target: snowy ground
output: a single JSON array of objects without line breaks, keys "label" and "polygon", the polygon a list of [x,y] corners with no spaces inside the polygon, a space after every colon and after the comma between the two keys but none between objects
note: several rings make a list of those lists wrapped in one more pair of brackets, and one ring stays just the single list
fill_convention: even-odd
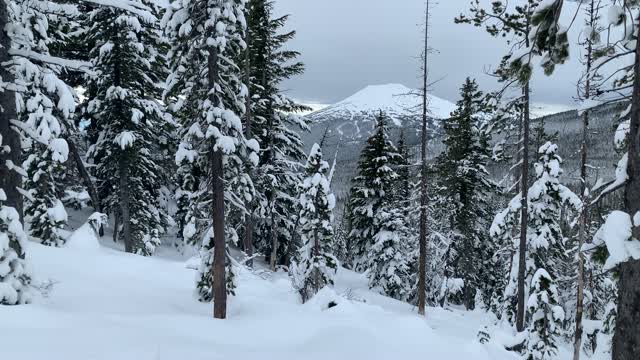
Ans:
[{"label": "snowy ground", "polygon": [[[53,285],[48,295],[37,298],[34,304],[14,307],[0,307],[0,359],[69,360],[107,359],[111,360],[182,359],[280,359],[407,359],[415,356],[435,360],[508,360],[517,358],[494,344],[480,345],[475,338],[478,330],[491,319],[485,313],[429,308],[426,319],[419,317],[412,306],[369,292],[364,276],[345,270],[339,271],[335,292],[326,291],[302,306],[284,273],[257,275],[247,271],[240,274],[237,295],[231,299],[227,320],[213,320],[211,304],[200,304],[192,298],[194,271],[186,268],[184,260],[163,256],[148,258],[127,254],[105,246],[111,242],[110,237],[105,237],[99,249],[51,248],[31,243],[27,250],[39,281],[53,280]],[[362,302],[337,298],[338,306],[326,310],[328,301],[348,292]]]}]

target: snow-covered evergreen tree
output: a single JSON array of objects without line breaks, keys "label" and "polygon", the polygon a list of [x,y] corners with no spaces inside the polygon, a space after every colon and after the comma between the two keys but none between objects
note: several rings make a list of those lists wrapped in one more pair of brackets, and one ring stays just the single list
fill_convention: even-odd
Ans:
[{"label": "snow-covered evergreen tree", "polygon": [[523,358],[527,360],[539,360],[552,359],[556,357],[558,353],[558,347],[561,341],[561,332],[565,314],[564,309],[559,304],[559,296],[556,282],[544,268],[539,268],[534,274],[531,280],[530,293],[527,305],[528,318],[530,322],[528,337],[525,341],[525,346]]},{"label": "snow-covered evergreen tree", "polygon": [[254,241],[258,250],[269,258],[272,266],[285,264],[301,244],[293,244],[296,213],[297,184],[301,181],[302,171],[302,161],[305,156],[299,132],[308,129],[304,119],[294,113],[306,108],[285,95],[279,87],[283,81],[300,74],[305,70],[303,64],[297,60],[299,53],[286,48],[287,43],[296,36],[295,31],[282,31],[288,20],[288,15],[278,17],[274,16],[273,1],[252,0],[247,3],[247,32],[248,46],[247,53],[250,102],[251,132],[259,142],[261,148],[259,165],[255,172],[254,181],[258,197],[253,206],[254,218],[257,222],[254,226],[255,232]]},{"label": "snow-covered evergreen tree", "polygon": [[358,168],[358,175],[353,179],[349,202],[349,220],[351,227],[349,237],[350,249],[353,253],[355,268],[359,271],[363,271],[368,267],[370,250],[375,242],[374,237],[381,229],[381,224],[376,221],[376,215],[383,206],[388,206],[393,203],[395,186],[398,176],[395,169],[401,158],[396,148],[389,139],[387,124],[387,117],[381,112],[376,118],[376,126],[373,133],[361,153]]},{"label": "snow-covered evergreen tree", "polygon": [[65,162],[67,149],[65,141],[61,139],[65,126],[65,121],[74,110],[75,105],[72,91],[58,76],[62,66],[76,65],[50,55],[48,47],[50,42],[48,16],[53,14],[66,15],[74,12],[75,8],[57,4],[47,0],[6,0],[1,3],[0,25],[7,36],[2,36],[0,56],[2,63],[0,71],[3,81],[0,87],[2,91],[2,118],[0,125],[0,304],[16,304],[29,302],[31,277],[25,257],[24,247],[26,239],[20,219],[22,200],[18,191],[21,176],[28,175],[19,165],[21,151],[20,142],[31,145],[30,158],[37,162],[41,172],[40,176],[33,170],[27,184],[31,189],[38,188],[39,204],[34,206],[41,210],[33,219],[36,231],[42,230],[46,241],[59,245],[60,240],[55,230],[63,217],[55,188],[49,187],[52,173],[48,171],[53,164]]},{"label": "snow-covered evergreen tree", "polygon": [[[26,247],[27,237],[22,228],[19,215],[15,208],[3,204],[7,200],[5,192],[0,187],[0,305],[13,305],[27,303],[31,301],[31,272],[25,257],[24,247]],[[3,145],[1,136],[0,138],[0,146]]]},{"label": "snow-covered evergreen tree", "polygon": [[368,250],[367,257],[367,275],[369,279],[369,288],[378,289],[385,295],[400,300],[407,300],[411,293],[411,263],[409,243],[409,230],[406,224],[406,218],[402,208],[397,207],[397,202],[382,203],[374,215],[373,226],[377,229],[372,238],[373,242]]},{"label": "snow-covered evergreen tree", "polygon": [[[556,325],[564,320],[564,312],[557,308],[559,297],[557,292],[558,270],[557,264],[563,261],[565,256],[564,238],[560,222],[561,207],[566,206],[580,212],[582,204],[578,196],[561,183],[559,178],[562,173],[561,159],[557,154],[557,145],[548,142],[539,149],[540,159],[535,166],[537,179],[528,190],[528,204],[530,216],[527,226],[526,283],[530,295],[527,308],[527,315],[529,335],[526,340],[525,348],[530,359],[542,359],[546,354],[554,353],[560,332]],[[517,225],[517,214],[521,206],[520,197],[516,196],[509,204],[508,208],[497,215],[491,227],[491,236],[495,239],[511,239],[511,229]],[[517,256],[514,256],[508,284],[503,299],[505,318],[514,323],[517,274]]]},{"label": "snow-covered evergreen tree", "polygon": [[[496,189],[496,185],[490,178],[486,168],[489,162],[492,151],[489,141],[491,135],[485,118],[489,116],[491,109],[475,81],[468,78],[461,88],[461,98],[457,104],[458,108],[444,124],[445,135],[443,141],[445,149],[437,159],[438,185],[436,203],[445,217],[442,222],[451,228],[446,233],[450,235],[450,244],[445,255],[444,283],[463,284],[458,292],[445,291],[451,302],[464,305],[469,309],[474,309],[476,293],[480,291],[487,296],[496,291],[492,287],[498,284],[491,259],[496,250],[496,246],[488,237],[488,229],[490,225],[487,220],[491,207],[490,198]],[[484,305],[490,305],[487,297]]]},{"label": "snow-covered evergreen tree", "polygon": [[200,274],[197,281],[197,292],[201,301],[210,301],[216,293],[221,296],[214,303],[216,317],[226,317],[226,294],[214,291],[221,284],[213,279],[221,279],[226,284],[227,292],[232,291],[230,267],[225,241],[237,241],[236,226],[225,221],[225,213],[239,209],[245,212],[244,205],[252,201],[253,191],[252,183],[247,173],[247,166],[257,166],[259,147],[256,140],[247,140],[244,134],[241,117],[246,109],[244,101],[248,88],[243,84],[241,67],[235,62],[245,50],[244,33],[246,26],[244,0],[193,1],[175,0],[170,5],[163,19],[163,26],[172,43],[170,54],[172,71],[167,82],[166,99],[172,102],[172,111],[176,113],[182,127],[182,140],[176,154],[176,162],[180,167],[183,180],[180,187],[185,216],[183,233],[185,240],[195,243],[211,230],[214,236],[206,236],[202,244]]},{"label": "snow-covered evergreen tree", "polygon": [[50,36],[55,30],[49,27],[49,17],[73,14],[73,8],[59,5],[49,1],[42,0],[33,2],[21,1],[10,2],[9,7],[15,26],[8,27],[15,59],[12,66],[19,88],[17,92],[17,103],[18,121],[13,124],[19,129],[28,147],[26,160],[22,165],[26,175],[24,186],[27,203],[25,213],[30,219],[31,234],[44,244],[56,246],[62,245],[64,241],[58,230],[66,225],[67,215],[60,201],[63,191],[57,186],[68,155],[68,147],[66,141],[62,139],[64,133],[70,130],[68,119],[75,109],[75,102],[72,90],[59,78],[64,60],[52,57],[49,50],[52,40]]},{"label": "snow-covered evergreen tree", "polygon": [[96,172],[103,201],[103,211],[117,214],[122,225],[118,231],[125,244],[125,251],[147,256],[153,254],[160,241],[160,236],[165,230],[166,214],[159,204],[162,171],[154,155],[160,144],[160,135],[167,120],[163,106],[159,101],[161,94],[160,84],[164,79],[164,56],[160,53],[161,35],[157,24],[159,9],[154,1],[136,0],[130,4],[135,11],[107,4],[96,6],[88,18],[91,25],[88,34],[94,46],[89,53],[95,72],[87,77],[87,87],[93,90],[87,105],[87,113],[96,137],[90,150],[90,154],[96,166]]},{"label": "snow-covered evergreen tree", "polygon": [[404,203],[405,199],[400,199],[399,175],[396,171],[403,162],[402,158],[388,136],[387,117],[382,112],[376,118],[376,127],[361,154],[358,169],[358,175],[354,178],[351,190],[348,219],[351,226],[349,236],[350,250],[353,254],[355,269],[359,271],[368,270],[369,286],[378,289],[386,295],[400,299],[409,298],[411,284],[410,275],[411,261],[409,257],[409,232]]},{"label": "snow-covered evergreen tree", "polygon": [[332,246],[334,238],[333,220],[333,210],[335,206],[335,197],[331,192],[328,176],[329,170],[329,164],[323,159],[322,150],[318,144],[314,144],[309,154],[305,168],[305,177],[299,186],[300,198],[299,196],[300,210],[299,229],[303,246],[299,249],[297,257],[292,265],[294,280],[294,285],[298,284],[298,290],[301,294],[304,303],[326,285],[333,285],[338,263],[334,255]]}]

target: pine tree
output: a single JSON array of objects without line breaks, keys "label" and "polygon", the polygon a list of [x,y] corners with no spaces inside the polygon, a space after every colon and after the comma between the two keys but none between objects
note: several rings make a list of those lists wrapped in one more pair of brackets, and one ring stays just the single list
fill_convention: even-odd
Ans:
[{"label": "pine tree", "polygon": [[400,300],[407,300],[411,293],[411,259],[409,255],[409,230],[406,225],[403,210],[397,206],[397,201],[383,203],[377,210],[374,216],[373,225],[377,230],[372,237],[372,243],[367,254],[367,273],[370,288],[380,290],[382,294]]},{"label": "pine tree", "polygon": [[457,104],[458,108],[444,124],[445,135],[443,141],[445,149],[437,160],[438,182],[438,196],[435,200],[440,208],[446,209],[444,222],[451,228],[446,232],[451,235],[450,243],[445,256],[445,281],[462,281],[463,285],[461,292],[449,294],[454,303],[463,304],[469,309],[474,309],[476,293],[479,289],[490,295],[495,289],[490,288],[496,283],[494,271],[489,260],[495,251],[495,246],[486,236],[489,225],[486,220],[491,209],[490,198],[496,189],[496,185],[490,178],[486,168],[489,162],[492,149],[489,143],[490,135],[484,118],[492,111],[475,81],[468,78],[461,89],[461,98]]},{"label": "pine tree", "polygon": [[558,346],[561,341],[561,337],[562,323],[565,318],[565,313],[563,309],[559,304],[559,295],[555,280],[544,268],[539,268],[534,274],[531,280],[530,293],[527,305],[531,323],[525,349],[523,358],[529,360],[539,360],[555,358],[558,353]]},{"label": "pine tree", "polygon": [[[527,229],[527,242],[525,262],[527,291],[530,295],[528,302],[529,336],[526,340],[525,348],[530,359],[543,359],[545,355],[553,353],[557,347],[559,330],[556,326],[564,320],[564,311],[557,306],[559,299],[557,288],[559,273],[556,265],[565,260],[564,238],[560,221],[561,207],[567,206],[579,212],[582,206],[580,198],[559,182],[559,178],[562,173],[561,160],[557,153],[557,146],[547,142],[539,149],[540,159],[535,166],[537,179],[528,190],[529,221],[526,225]],[[509,207],[497,215],[491,227],[491,234],[495,239],[510,238],[510,229],[517,225],[517,213],[522,205],[519,195],[510,202]],[[514,321],[517,273],[518,264],[514,257],[509,282],[503,298],[506,315],[510,321]]]},{"label": "pine tree", "polygon": [[27,303],[31,301],[31,273],[25,258],[24,248],[27,241],[27,237],[22,228],[19,215],[15,208],[4,205],[4,203],[7,199],[5,192],[0,188],[0,301],[0,305],[13,305]]},{"label": "pine tree", "polygon": [[87,78],[88,88],[95,89],[87,104],[87,112],[91,122],[91,129],[97,135],[89,152],[96,166],[104,211],[117,214],[122,225],[119,231],[127,252],[148,256],[153,254],[160,241],[160,234],[164,232],[165,214],[159,203],[162,170],[153,154],[159,151],[160,135],[165,125],[165,110],[160,102],[161,92],[159,85],[164,77],[164,58],[160,51],[161,41],[159,29],[156,24],[159,10],[153,2],[138,0],[135,8],[147,10],[131,11],[107,5],[96,6],[88,18],[91,24],[89,40],[95,45],[89,52],[95,73]]},{"label": "pine tree", "polygon": [[368,270],[369,287],[379,289],[386,295],[400,299],[407,299],[410,293],[410,265],[408,239],[408,230],[402,203],[405,199],[399,199],[400,190],[398,173],[396,171],[403,162],[402,158],[388,136],[387,117],[381,112],[376,119],[376,127],[361,154],[358,169],[358,176],[354,178],[351,190],[349,219],[351,226],[349,240],[355,261],[355,268],[360,271]]},{"label": "pine tree", "polygon": [[[13,11],[19,25],[11,30],[14,49],[19,54],[13,66],[16,77],[23,84],[29,84],[17,94],[19,123],[14,124],[21,132],[26,144],[28,144],[27,157],[21,166],[26,174],[25,188],[26,202],[25,214],[30,217],[31,235],[40,239],[44,245],[60,246],[65,242],[58,230],[66,225],[67,215],[60,200],[63,193],[58,186],[69,151],[67,143],[63,138],[72,128],[69,123],[69,118],[75,109],[75,100],[72,90],[58,77],[64,68],[56,63],[50,55],[49,47],[53,40],[50,35],[55,34],[55,28],[50,27],[49,18],[63,16],[70,10],[47,1],[37,1],[35,5],[25,2],[16,2]],[[49,58],[49,62],[30,58],[36,54],[41,58]]]},{"label": "pine tree", "polygon": [[[519,186],[521,193],[521,223],[528,223],[527,191],[529,180],[530,112],[530,82],[533,71],[532,60],[545,52],[548,56],[543,57],[541,63],[546,73],[550,74],[556,65],[564,62],[568,53],[568,45],[566,33],[558,23],[557,15],[562,7],[557,7],[558,3],[544,0],[527,0],[511,8],[506,0],[492,1],[490,9],[485,9],[480,4],[480,0],[471,3],[471,16],[461,15],[455,19],[456,23],[472,24],[476,27],[484,27],[489,34],[495,37],[504,37],[513,35],[514,39],[510,41],[511,52],[503,57],[500,65],[494,73],[505,85],[502,92],[515,83],[522,89],[522,96],[514,101],[522,112],[522,149],[520,165],[520,179]],[[526,227],[522,226],[519,233],[518,253],[520,257],[517,263],[521,265],[518,270],[516,326],[519,332],[524,330],[525,298],[526,279],[525,272]],[[547,46],[553,41],[554,47]]]},{"label": "pine tree", "polygon": [[381,112],[376,119],[376,126],[373,133],[361,153],[358,165],[358,175],[353,179],[349,202],[349,221],[351,225],[349,240],[354,259],[354,267],[359,271],[363,271],[367,268],[369,252],[374,243],[373,237],[380,231],[380,225],[375,222],[376,215],[381,208],[393,202],[395,186],[398,176],[394,169],[401,159],[396,148],[389,139],[386,116]]},{"label": "pine tree", "polygon": [[[177,164],[188,168],[181,173],[196,175],[189,194],[190,209],[187,214],[183,233],[186,240],[211,229],[210,241],[202,241],[200,276],[197,282],[197,289],[201,301],[214,301],[214,318],[226,318],[227,292],[232,291],[231,275],[227,249],[227,240],[236,240],[235,230],[226,220],[226,213],[237,207],[244,211],[244,204],[252,201],[251,195],[252,184],[245,167],[257,165],[257,141],[247,140],[244,134],[241,117],[245,110],[244,98],[247,94],[247,88],[242,82],[241,68],[235,61],[245,49],[244,36],[246,25],[244,0],[188,1],[177,0],[172,2],[163,19],[163,26],[172,41],[171,60],[172,72],[167,82],[166,98],[173,103],[173,111],[181,113],[182,140],[176,155]],[[230,185],[243,184],[239,191]],[[233,205],[231,209],[226,206],[227,202]]]},{"label": "pine tree", "polygon": [[296,36],[295,31],[281,32],[288,20],[289,16],[273,17],[273,1],[252,0],[247,3],[248,41],[247,55],[248,67],[248,77],[251,130],[260,144],[260,163],[254,174],[254,182],[259,196],[252,205],[255,235],[251,234],[256,246],[269,260],[273,269],[278,265],[284,265],[295,252],[300,244],[293,244],[296,213],[297,184],[301,181],[301,162],[305,157],[299,131],[308,129],[305,120],[294,113],[307,108],[284,95],[279,87],[283,81],[300,74],[304,71],[304,65],[296,59],[301,55],[296,51],[286,49],[286,44]]},{"label": "pine tree", "polygon": [[[49,186],[49,165],[62,162],[66,159],[66,142],[60,138],[65,128],[65,121],[75,109],[72,91],[58,76],[62,68],[63,60],[50,55],[49,50],[48,18],[54,14],[65,15],[74,10],[46,0],[7,0],[0,5],[0,27],[6,32],[1,41],[0,59],[2,63],[0,74],[3,80],[0,102],[2,111],[0,118],[0,270],[0,304],[16,304],[29,302],[31,277],[24,248],[26,240],[20,219],[22,210],[22,198],[19,190],[21,179],[27,173],[18,165],[21,158],[21,143],[31,144],[31,158],[42,165],[43,176],[30,178],[31,184],[42,192],[41,209],[48,209],[34,219],[37,228],[54,235],[56,226],[51,224],[62,218],[55,191]],[[60,239],[54,236],[44,236],[53,242],[58,243]]]},{"label": "pine tree", "polygon": [[331,191],[328,177],[329,167],[328,163],[324,161],[321,149],[318,144],[313,144],[305,168],[305,177],[299,187],[300,196],[299,200],[301,209],[300,214],[299,229],[303,244],[298,253],[298,258],[292,266],[295,279],[293,284],[298,284],[298,289],[302,296],[304,303],[326,285],[333,285],[338,264],[338,260],[334,257],[332,246],[334,238],[333,220],[333,209],[335,205],[335,198]]}]

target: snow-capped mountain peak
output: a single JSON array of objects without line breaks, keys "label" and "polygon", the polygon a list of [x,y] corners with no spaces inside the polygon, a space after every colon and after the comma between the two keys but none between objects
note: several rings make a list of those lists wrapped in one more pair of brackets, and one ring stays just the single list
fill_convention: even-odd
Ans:
[{"label": "snow-capped mountain peak", "polygon": [[[422,101],[418,91],[409,88],[401,84],[384,84],[382,85],[371,85],[366,87],[347,98],[343,100],[311,114],[310,117],[319,118],[336,116],[345,117],[351,117],[359,115],[372,115],[381,110],[384,112],[397,123],[401,122],[401,118],[415,116],[420,113],[421,105]],[[432,95],[429,95],[429,112],[431,117],[441,119],[448,118],[450,113],[455,109],[455,104]]]}]

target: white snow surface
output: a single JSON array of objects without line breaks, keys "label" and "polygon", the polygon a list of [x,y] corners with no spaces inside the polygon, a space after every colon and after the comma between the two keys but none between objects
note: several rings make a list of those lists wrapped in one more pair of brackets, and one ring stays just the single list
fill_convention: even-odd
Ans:
[{"label": "white snow surface", "polygon": [[[340,268],[335,287],[325,289],[303,306],[286,273],[272,274],[263,270],[260,276],[247,270],[239,271],[237,295],[229,298],[228,320],[212,319],[212,305],[199,303],[193,297],[195,271],[185,267],[184,259],[135,256],[109,248],[110,238],[101,239],[103,246],[92,251],[80,251],[74,248],[55,248],[29,243],[26,250],[35,271],[38,283],[53,284],[47,295],[37,298],[33,304],[21,306],[0,306],[0,350],[2,358],[28,360],[93,360],[258,359],[298,360],[331,359],[407,359],[413,357],[438,360],[509,360],[518,358],[500,345],[513,335],[496,333],[488,344],[482,345],[475,339],[478,330],[495,320],[482,311],[467,312],[454,309],[428,308],[426,319],[418,316],[411,305],[384,297],[368,290],[366,276]],[[328,309],[328,301],[337,302],[337,306]]]},{"label": "white snow surface", "polygon": [[[400,84],[385,84],[383,85],[372,85],[368,86],[349,97],[335,104],[331,105],[311,114],[311,116],[320,115],[338,115],[346,117],[363,114],[374,115],[381,110],[384,112],[397,123],[401,117],[410,116],[414,116],[420,113],[421,109],[422,99],[418,91],[409,88]],[[454,111],[456,107],[453,103],[428,93],[428,107],[430,116],[439,119],[446,119],[450,117],[450,113]]]}]

